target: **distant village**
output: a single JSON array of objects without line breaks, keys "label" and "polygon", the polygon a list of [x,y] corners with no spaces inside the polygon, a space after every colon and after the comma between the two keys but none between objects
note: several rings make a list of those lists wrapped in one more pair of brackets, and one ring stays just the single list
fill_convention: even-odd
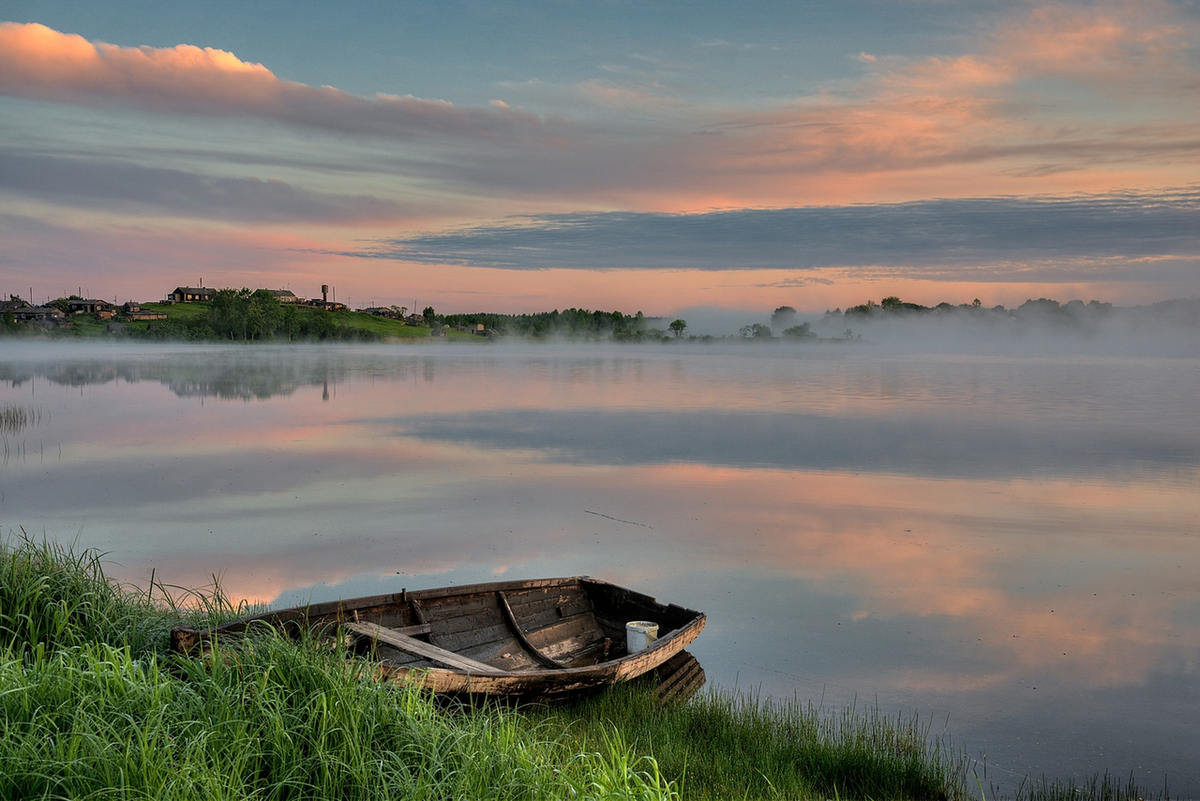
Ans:
[{"label": "distant village", "polygon": [[[42,305],[36,305],[15,295],[10,295],[9,299],[0,301],[0,318],[48,329],[71,324],[71,317],[79,315],[93,315],[101,320],[150,321],[166,319],[168,315],[161,310],[148,308],[149,303],[130,301],[120,304],[97,298],[83,298],[77,295],[58,299]],[[280,304],[322,309],[333,312],[349,310],[346,304],[329,299],[330,286],[322,285],[320,298],[303,298],[286,289],[266,290],[278,300]],[[153,305],[204,302],[211,302],[218,290],[207,287],[178,286]],[[416,313],[409,314],[406,306],[358,308],[359,312],[397,320],[414,325],[427,325],[426,317]]]}]

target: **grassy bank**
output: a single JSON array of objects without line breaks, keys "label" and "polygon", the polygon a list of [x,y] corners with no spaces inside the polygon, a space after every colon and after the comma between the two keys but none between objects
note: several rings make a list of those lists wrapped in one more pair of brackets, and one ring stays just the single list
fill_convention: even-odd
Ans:
[{"label": "grassy bank", "polygon": [[[183,617],[196,626],[240,612],[214,593],[127,592],[106,578],[96,556],[21,541],[0,552],[0,798],[339,799],[415,799],[672,798],[678,795],[653,766],[612,737],[603,751],[581,749],[556,726],[509,712],[439,707],[427,693],[374,682],[367,662],[353,662],[316,644],[261,636],[207,661],[176,659],[165,653],[169,628]],[[191,602],[184,611],[175,598]]]},{"label": "grassy bank", "polygon": [[370,678],[370,665],[316,644],[261,636],[211,659],[182,659],[166,653],[169,629],[181,620],[200,626],[245,613],[214,591],[174,590],[155,584],[150,592],[122,588],[105,576],[98,556],[18,539],[0,546],[0,798],[341,799],[498,799],[963,798],[969,795],[968,764],[930,738],[917,720],[887,719],[872,711],[831,713],[803,704],[770,704],[734,694],[702,694],[684,706],[661,709],[647,688],[624,687],[565,706],[512,709],[448,706],[415,689],[382,684]]}]

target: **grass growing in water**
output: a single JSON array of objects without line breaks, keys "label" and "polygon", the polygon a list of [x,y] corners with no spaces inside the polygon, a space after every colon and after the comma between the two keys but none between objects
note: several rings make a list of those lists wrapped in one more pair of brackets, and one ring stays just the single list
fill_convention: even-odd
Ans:
[{"label": "grass growing in water", "polygon": [[[1137,784],[1132,774],[1124,782],[1107,772],[1103,774],[1096,774],[1081,781],[1071,780],[1053,780],[1044,777],[1035,781],[1026,780],[1021,783],[1013,797],[1013,801],[1144,801],[1148,799],[1160,799],[1169,801],[1170,795],[1166,787],[1162,792],[1151,795]],[[1000,798],[994,791],[990,798]],[[984,794],[985,801],[989,796]]]},{"label": "grass growing in water", "polygon": [[5,405],[0,408],[0,433],[16,433],[27,426],[39,424],[41,420],[41,412],[40,408],[15,405]]},{"label": "grass growing in water", "polygon": [[547,709],[544,714],[586,742],[601,738],[609,725],[624,733],[635,749],[653,753],[663,775],[684,785],[684,797],[700,799],[765,798],[965,798],[968,760],[955,756],[916,719],[887,719],[876,710],[824,710],[810,703],[765,701],[729,692],[703,693],[684,706],[659,708],[651,694],[624,685],[570,707]]}]

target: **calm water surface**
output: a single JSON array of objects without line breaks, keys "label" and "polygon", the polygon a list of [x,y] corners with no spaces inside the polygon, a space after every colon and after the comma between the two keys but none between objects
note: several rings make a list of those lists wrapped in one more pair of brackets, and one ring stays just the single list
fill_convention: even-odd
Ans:
[{"label": "calm water surface", "polygon": [[4,343],[0,345],[0,404],[37,410],[26,428],[1,434],[0,528],[106,551],[111,574],[134,584],[209,585],[215,574],[230,595],[281,605],[502,577],[590,574],[707,612],[710,626],[693,647],[714,686],[920,715],[986,766],[986,781],[1010,787],[1026,775],[1067,778],[1108,770],[1186,798],[1200,793],[1200,358],[1088,354],[912,354],[866,346],[656,348],[383,346],[332,349],[179,347],[73,348]]}]

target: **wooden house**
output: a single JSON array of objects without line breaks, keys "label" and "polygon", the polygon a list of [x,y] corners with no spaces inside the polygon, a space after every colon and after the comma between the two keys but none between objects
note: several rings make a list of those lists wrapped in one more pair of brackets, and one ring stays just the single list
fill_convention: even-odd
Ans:
[{"label": "wooden house", "polygon": [[192,302],[211,301],[217,291],[211,288],[195,287],[177,287],[173,292],[168,295],[167,301],[173,303]]},{"label": "wooden house", "polygon": [[80,314],[94,314],[103,319],[110,319],[115,313],[116,305],[103,299],[81,299],[77,298],[68,300],[69,313],[73,315]]}]

